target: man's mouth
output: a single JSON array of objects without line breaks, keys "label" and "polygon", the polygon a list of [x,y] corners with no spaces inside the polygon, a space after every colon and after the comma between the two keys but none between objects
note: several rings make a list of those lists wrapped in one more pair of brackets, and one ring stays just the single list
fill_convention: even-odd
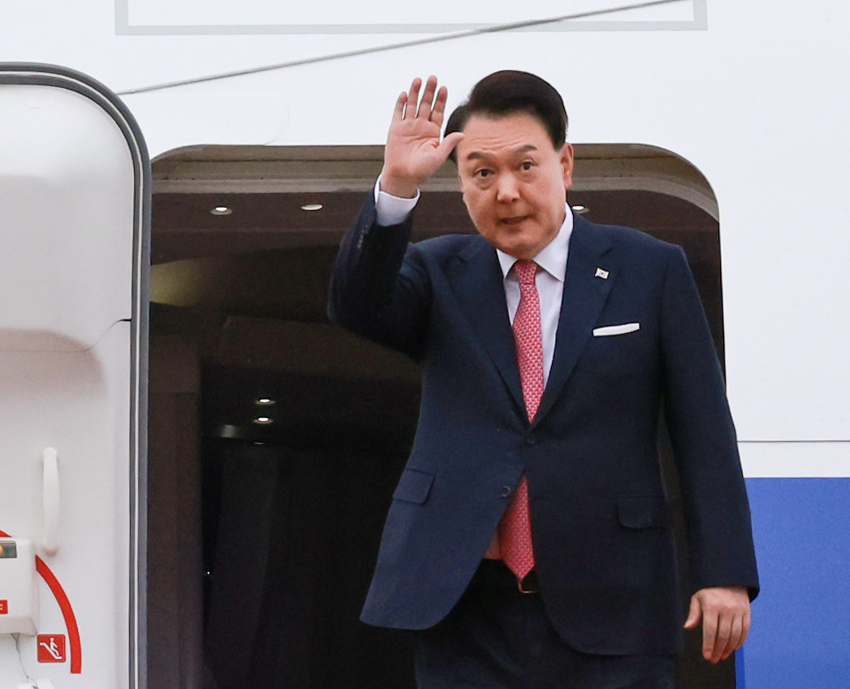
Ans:
[{"label": "man's mouth", "polygon": [[499,223],[503,225],[511,226],[515,226],[519,224],[528,217],[526,216],[513,216],[511,217],[500,218]]}]

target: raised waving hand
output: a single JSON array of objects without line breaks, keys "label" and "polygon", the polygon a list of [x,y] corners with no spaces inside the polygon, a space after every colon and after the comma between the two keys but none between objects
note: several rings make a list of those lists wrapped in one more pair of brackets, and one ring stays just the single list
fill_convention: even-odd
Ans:
[{"label": "raised waving hand", "polygon": [[441,140],[441,131],[448,91],[444,85],[437,90],[437,77],[429,76],[420,101],[419,94],[423,83],[418,77],[412,82],[409,92],[403,92],[397,99],[384,153],[384,164],[381,174],[380,190],[396,196],[410,198],[414,197],[419,186],[436,172],[448,157],[451,151],[464,136],[459,132],[451,134]]}]

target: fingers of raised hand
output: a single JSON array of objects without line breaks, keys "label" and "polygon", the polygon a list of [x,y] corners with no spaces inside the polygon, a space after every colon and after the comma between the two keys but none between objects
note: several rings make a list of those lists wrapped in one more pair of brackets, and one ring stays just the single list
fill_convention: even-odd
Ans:
[{"label": "fingers of raised hand", "polygon": [[437,90],[437,78],[432,75],[427,80],[420,100],[420,93],[423,81],[419,78],[414,79],[408,92],[401,94],[396,104],[395,119],[408,119],[417,118],[425,120],[434,120],[437,124],[441,124],[447,96],[447,91],[444,86]]},{"label": "fingers of raised hand", "polygon": [[436,95],[436,99],[434,102],[431,115],[431,120],[441,127],[444,115],[447,99],[447,89],[445,86],[441,86]]},{"label": "fingers of raised hand", "polygon": [[440,132],[447,96],[446,87],[438,88],[437,77],[431,76],[424,83],[419,77],[412,81],[409,91],[400,94],[396,103],[384,153],[384,166],[381,173],[383,189],[395,195],[411,197],[420,184],[430,178],[445,161],[452,149],[462,137],[461,132],[450,135],[441,141]]},{"label": "fingers of raised hand", "polygon": [[393,114],[393,122],[399,121],[403,119],[406,105],[408,101],[408,92],[402,92],[399,96],[396,102],[395,107]]},{"label": "fingers of raised hand", "polygon": [[417,112],[417,116],[423,119],[430,120],[432,113],[432,107],[437,87],[437,81],[436,77],[432,75],[427,79],[420,103]]},{"label": "fingers of raised hand", "polygon": [[419,92],[423,81],[417,77],[412,81],[411,86],[407,94],[406,105],[403,117],[408,118],[416,116],[418,102],[419,100]]}]

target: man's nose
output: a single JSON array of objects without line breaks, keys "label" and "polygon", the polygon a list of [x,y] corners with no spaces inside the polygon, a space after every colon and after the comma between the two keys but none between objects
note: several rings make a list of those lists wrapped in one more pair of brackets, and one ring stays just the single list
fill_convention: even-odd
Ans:
[{"label": "man's nose", "polygon": [[496,192],[497,190],[497,200],[503,202],[509,202],[519,198],[519,188],[518,183],[514,175],[510,174],[503,174],[498,177]]}]

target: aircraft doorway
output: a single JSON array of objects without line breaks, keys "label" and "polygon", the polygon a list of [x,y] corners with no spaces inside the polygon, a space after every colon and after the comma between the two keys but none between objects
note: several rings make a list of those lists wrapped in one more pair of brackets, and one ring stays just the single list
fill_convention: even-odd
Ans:
[{"label": "aircraft doorway", "polygon": [[[410,637],[369,628],[356,621],[374,561],[383,518],[415,428],[419,391],[416,365],[329,325],[325,313],[327,280],[339,241],[381,168],[381,147],[269,148],[210,147],[173,152],[154,162],[152,257],[148,671],[150,685],[197,689],[376,689],[413,687]],[[684,160],[646,145],[576,145],[576,178],[569,202],[595,222],[627,224],[684,246],[697,279],[721,357],[723,348],[717,205],[705,178]],[[440,234],[446,229],[472,232],[449,165],[427,186],[417,213],[417,239]],[[733,664],[712,667],[699,658],[697,638],[691,636],[681,666],[682,689],[734,688]],[[662,459],[674,504],[678,489],[668,453]]]}]

